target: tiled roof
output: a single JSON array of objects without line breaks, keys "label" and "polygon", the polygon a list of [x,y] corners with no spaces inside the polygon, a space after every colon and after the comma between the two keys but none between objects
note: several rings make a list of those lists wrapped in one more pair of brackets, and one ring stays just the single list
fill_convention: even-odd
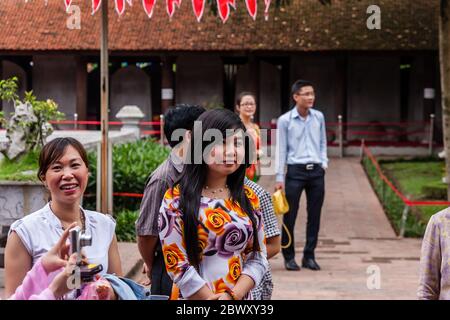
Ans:
[{"label": "tiled roof", "polygon": [[[226,50],[312,51],[325,50],[426,50],[438,48],[438,26],[439,0],[332,0],[332,6],[323,6],[316,0],[291,0],[291,6],[278,9],[272,5],[268,22],[264,20],[263,9],[263,1],[259,0],[258,16],[255,22],[247,13],[244,0],[237,0],[237,10],[232,10],[229,20],[224,24],[206,8],[202,21],[198,23],[192,11],[191,1],[185,0],[170,21],[165,9],[165,1],[157,0],[152,19],[147,17],[139,0],[135,0],[132,8],[128,7],[124,15],[119,19],[110,2],[110,50],[149,51],[181,50],[185,51]],[[43,0],[0,0],[0,50],[99,50],[100,14],[91,15],[90,0],[74,0],[73,3],[81,8],[81,30],[70,30],[66,25],[69,16],[65,11],[63,0],[48,0],[47,6]],[[381,30],[370,30],[366,27],[367,7],[375,2],[381,9]]]}]

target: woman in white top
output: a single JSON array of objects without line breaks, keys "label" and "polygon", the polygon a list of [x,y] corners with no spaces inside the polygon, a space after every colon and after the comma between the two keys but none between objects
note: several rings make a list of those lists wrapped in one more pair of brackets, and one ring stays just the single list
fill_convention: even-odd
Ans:
[{"label": "woman in white top", "polygon": [[86,188],[89,174],[88,170],[89,166],[85,149],[80,142],[72,138],[58,138],[45,145],[40,154],[38,176],[50,193],[51,201],[43,208],[17,221],[12,224],[5,251],[5,293],[7,297],[14,293],[16,289],[22,282],[26,274],[38,259],[54,246],[66,228],[75,222],[88,234],[92,235],[92,246],[84,248],[84,252],[89,263],[103,264],[103,273],[114,273],[120,276],[122,275],[121,265],[115,233],[115,221],[108,215],[92,211],[84,210],[80,207],[80,202]]}]

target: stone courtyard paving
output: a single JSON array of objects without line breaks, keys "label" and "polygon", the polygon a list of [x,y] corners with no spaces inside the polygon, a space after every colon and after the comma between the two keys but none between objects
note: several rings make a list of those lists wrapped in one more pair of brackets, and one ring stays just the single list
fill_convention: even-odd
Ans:
[{"label": "stone courtyard paving", "polygon": [[[298,272],[285,271],[281,253],[271,260],[274,283],[273,299],[416,299],[420,255],[421,239],[398,239],[383,211],[382,207],[373,191],[357,158],[348,158],[342,159],[332,158],[326,177],[326,198],[322,212],[321,227],[318,246],[316,252],[316,259],[323,269],[320,271],[302,270]],[[297,262],[301,262],[306,226],[306,206],[305,195],[303,192],[295,234]],[[273,177],[263,177],[260,182],[268,191],[273,192]],[[380,289],[369,289],[367,283],[373,288],[373,271],[380,271]]]}]

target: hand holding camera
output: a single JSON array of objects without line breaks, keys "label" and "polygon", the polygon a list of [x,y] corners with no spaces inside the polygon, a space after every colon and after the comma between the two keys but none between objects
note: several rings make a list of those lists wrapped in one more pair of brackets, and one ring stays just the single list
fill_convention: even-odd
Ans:
[{"label": "hand holding camera", "polygon": [[100,264],[89,264],[83,263],[82,256],[82,247],[92,246],[92,236],[85,233],[83,231],[78,225],[70,230],[70,253],[71,255],[75,253],[77,254],[77,260],[76,264],[79,268],[81,280],[83,282],[90,282],[94,280],[94,276],[103,270],[103,266]]}]

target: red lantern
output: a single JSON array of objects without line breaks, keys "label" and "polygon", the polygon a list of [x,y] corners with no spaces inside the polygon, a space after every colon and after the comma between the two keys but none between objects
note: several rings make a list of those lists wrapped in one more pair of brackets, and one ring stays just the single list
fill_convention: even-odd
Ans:
[{"label": "red lantern", "polygon": [[[224,23],[228,20],[230,13],[230,7],[236,9],[236,0],[216,0],[219,16]],[[198,21],[200,21],[203,15],[205,6],[205,0],[191,0],[194,13]],[[180,8],[182,0],[166,0],[166,10],[170,18],[172,18],[176,7]],[[258,0],[245,0],[248,13],[255,21],[257,13],[257,4]],[[126,3],[131,6],[132,4],[132,0],[114,0],[115,4],[115,10],[120,16],[125,12]],[[156,1],[157,0],[142,0],[144,10],[150,19],[152,16]],[[102,0],[92,0],[92,14],[96,13],[100,8]],[[271,0],[264,0],[265,6],[264,14],[267,21],[268,18],[268,14],[271,2]],[[64,0],[66,10],[68,10],[73,0]]]},{"label": "red lantern", "polygon": [[156,0],[142,0],[144,9],[149,18],[151,18],[153,14],[153,11]]},{"label": "red lantern", "polygon": [[167,12],[170,18],[172,18],[173,15],[175,10],[175,4],[178,8],[181,4],[181,1],[183,0],[167,0],[166,2],[166,6]]},{"label": "red lantern", "polygon": [[98,11],[98,8],[99,10],[101,4],[101,0],[92,0],[92,14],[93,14]]},{"label": "red lantern", "polygon": [[204,12],[205,0],[192,0],[192,4],[194,12],[195,16],[196,15],[198,23],[200,21],[202,17]]},{"label": "red lantern", "polygon": [[71,4],[72,0],[65,0],[66,11],[68,11],[69,8]]},{"label": "red lantern", "polygon": [[115,5],[116,11],[119,15],[119,16],[123,14],[125,10],[125,0],[115,0]]},{"label": "red lantern", "polygon": [[257,0],[246,0],[246,3],[247,9],[250,15],[254,20],[256,19],[257,7]]}]

